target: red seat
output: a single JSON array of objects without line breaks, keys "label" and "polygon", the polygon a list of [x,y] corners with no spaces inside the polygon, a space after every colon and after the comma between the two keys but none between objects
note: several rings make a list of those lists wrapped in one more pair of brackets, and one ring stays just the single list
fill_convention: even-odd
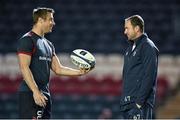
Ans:
[{"label": "red seat", "polygon": [[9,76],[5,75],[1,75],[0,78],[0,93],[16,93],[18,89],[19,85],[19,82],[15,81],[14,78],[10,78]]},{"label": "red seat", "polygon": [[169,89],[170,89],[169,86],[168,80],[163,76],[159,77],[158,76],[157,85],[157,94],[156,92],[157,96],[157,100],[160,101],[164,99],[168,93]]},{"label": "red seat", "polygon": [[64,80],[58,77],[53,77],[51,80],[50,88],[52,93],[57,94],[71,94],[86,95],[90,94],[99,95],[120,95],[121,93],[121,87],[122,81],[120,80],[114,80],[112,76],[105,76],[104,78],[98,79],[94,76],[88,76],[84,78],[82,77],[69,77]]}]

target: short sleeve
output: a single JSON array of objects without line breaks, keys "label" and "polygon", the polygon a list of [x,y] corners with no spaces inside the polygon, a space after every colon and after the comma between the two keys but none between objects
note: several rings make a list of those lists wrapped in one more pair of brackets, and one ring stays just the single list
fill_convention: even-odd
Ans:
[{"label": "short sleeve", "polygon": [[34,47],[32,39],[29,37],[24,37],[18,40],[17,49],[17,53],[19,54],[20,53],[30,55],[34,54],[33,53],[33,51]]}]

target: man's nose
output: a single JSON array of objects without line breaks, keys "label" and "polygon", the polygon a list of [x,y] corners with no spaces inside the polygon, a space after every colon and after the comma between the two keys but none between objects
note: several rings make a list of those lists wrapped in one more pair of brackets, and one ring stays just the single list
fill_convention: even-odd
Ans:
[{"label": "man's nose", "polygon": [[55,24],[55,22],[53,20],[52,23],[53,27]]}]

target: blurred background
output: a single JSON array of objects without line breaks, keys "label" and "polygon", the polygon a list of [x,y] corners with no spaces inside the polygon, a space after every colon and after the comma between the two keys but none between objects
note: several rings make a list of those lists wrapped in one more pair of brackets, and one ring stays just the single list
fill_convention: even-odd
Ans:
[{"label": "blurred background", "polygon": [[180,33],[180,1],[176,0],[151,0],[147,1],[141,0],[137,1],[133,0],[1,0],[0,3],[0,118],[18,118],[17,92],[19,84],[22,80],[17,60],[16,51],[17,40],[25,33],[31,30],[32,24],[32,12],[34,8],[41,7],[52,7],[55,11],[55,16],[54,16],[56,24],[52,33],[51,33],[46,36],[54,45],[58,56],[63,65],[74,67],[71,62],[69,57],[72,50],[79,48],[86,49],[95,55],[97,61],[96,68],[87,75],[79,77],[58,77],[53,74],[51,76],[50,87],[53,101],[52,112],[52,118],[72,119],[70,118],[82,119],[121,118],[119,107],[121,92],[122,80],[123,55],[127,45],[126,38],[123,34],[124,28],[124,19],[132,15],[137,14],[141,15],[144,19],[145,23],[145,31],[158,47],[160,51],[158,77],[157,95],[154,118],[180,118]]}]

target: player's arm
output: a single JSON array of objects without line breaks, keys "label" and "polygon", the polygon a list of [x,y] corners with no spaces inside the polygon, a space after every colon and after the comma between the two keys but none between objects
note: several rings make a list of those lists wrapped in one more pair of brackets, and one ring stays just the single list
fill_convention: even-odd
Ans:
[{"label": "player's arm", "polygon": [[30,55],[22,54],[18,54],[19,64],[21,72],[25,81],[29,87],[33,92],[37,92],[38,90],[38,88],[35,82],[32,74],[30,69],[29,68],[30,63],[31,59],[31,56]]},{"label": "player's arm", "polygon": [[57,56],[55,55],[57,54],[55,54],[52,59],[52,63],[51,68],[53,72],[57,75],[61,75],[72,76],[84,75],[83,74],[87,73],[87,71],[81,69],[79,70],[70,68],[62,65],[59,60]]},{"label": "player's arm", "polygon": [[19,53],[18,56],[20,69],[24,79],[29,88],[32,90],[34,99],[36,104],[40,105],[41,106],[46,106],[46,101],[44,101],[48,99],[39,91],[39,90],[35,81],[34,80],[31,70],[29,68],[30,63],[31,59],[31,56],[29,55]]}]

